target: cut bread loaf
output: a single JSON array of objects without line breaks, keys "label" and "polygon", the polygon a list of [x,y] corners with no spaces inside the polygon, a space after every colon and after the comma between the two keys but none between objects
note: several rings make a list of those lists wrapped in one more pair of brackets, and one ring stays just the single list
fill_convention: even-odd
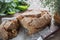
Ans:
[{"label": "cut bread loaf", "polygon": [[17,17],[18,19],[22,25],[22,26],[28,30],[28,34],[33,34],[40,30],[42,28],[46,27],[46,25],[48,25],[51,21],[51,15],[46,11],[32,11],[30,12],[26,12]]}]

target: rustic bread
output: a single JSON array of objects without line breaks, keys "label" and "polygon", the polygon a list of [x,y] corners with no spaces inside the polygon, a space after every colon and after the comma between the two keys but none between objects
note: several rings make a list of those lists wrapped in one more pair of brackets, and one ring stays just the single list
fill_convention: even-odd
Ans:
[{"label": "rustic bread", "polygon": [[[5,35],[6,34],[7,36],[3,36],[3,38],[6,37],[6,39],[9,39],[12,38],[18,35],[17,34],[18,34],[19,25],[17,20],[7,20],[7,21],[3,21],[1,25],[2,28],[4,28],[4,29],[0,29],[0,30],[2,30],[2,31],[0,31],[1,33],[3,33],[3,35]],[[4,32],[1,32],[4,31]],[[5,33],[5,34],[4,33]]]},{"label": "rustic bread", "polygon": [[54,16],[54,20],[59,26],[60,24],[60,15],[57,13],[55,13]]},{"label": "rustic bread", "polygon": [[46,25],[48,25],[50,23],[51,19],[51,15],[46,11],[39,11],[41,12],[35,11],[31,11],[33,12],[26,12],[17,17],[20,22],[21,23],[23,27],[27,29],[29,34],[31,34],[35,33],[41,29],[42,28],[46,27]]},{"label": "rustic bread", "polygon": [[8,40],[8,33],[1,24],[0,26],[0,40]]}]

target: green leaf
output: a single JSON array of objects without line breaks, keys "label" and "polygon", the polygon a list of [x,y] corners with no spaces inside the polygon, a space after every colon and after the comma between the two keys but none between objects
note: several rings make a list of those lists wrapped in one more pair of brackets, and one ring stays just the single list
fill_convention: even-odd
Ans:
[{"label": "green leaf", "polygon": [[15,8],[17,5],[17,4],[13,2],[12,4],[11,2],[11,6]]},{"label": "green leaf", "polygon": [[28,6],[18,6],[17,8],[21,10],[22,11],[23,11],[27,10]]},{"label": "green leaf", "polygon": [[11,11],[13,12],[9,12],[7,13],[11,15],[15,14],[15,11]]},{"label": "green leaf", "polygon": [[7,5],[8,4],[4,3],[0,2],[0,13],[4,13],[6,11]]},{"label": "green leaf", "polygon": [[[28,6],[28,5],[25,1],[21,0],[20,1],[18,0],[0,0],[0,14],[15,14],[16,12],[20,12],[22,10],[23,11],[27,10]],[[16,8],[17,7],[19,8]]]},{"label": "green leaf", "polygon": [[18,2],[18,0],[13,0],[13,2]]}]

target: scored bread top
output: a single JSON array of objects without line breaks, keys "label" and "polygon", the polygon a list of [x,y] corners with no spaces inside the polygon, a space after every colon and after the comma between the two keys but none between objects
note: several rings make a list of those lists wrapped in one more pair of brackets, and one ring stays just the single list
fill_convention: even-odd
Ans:
[{"label": "scored bread top", "polygon": [[20,18],[21,19],[25,17],[36,18],[38,18],[44,15],[45,14],[49,14],[50,15],[48,11],[44,10],[43,11],[41,10],[33,10],[35,11],[31,11],[25,12],[21,14],[19,14],[19,13],[15,15],[16,18]]},{"label": "scored bread top", "polygon": [[48,11],[44,10],[28,10],[28,11],[21,13],[17,13],[13,16],[17,18],[20,16],[24,16],[25,18],[25,16],[30,17],[35,17],[40,16],[40,18],[43,14],[48,13],[50,13]]}]

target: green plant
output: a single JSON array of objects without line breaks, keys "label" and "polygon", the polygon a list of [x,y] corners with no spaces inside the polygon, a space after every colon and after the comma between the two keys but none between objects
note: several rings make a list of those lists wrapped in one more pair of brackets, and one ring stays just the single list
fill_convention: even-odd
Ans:
[{"label": "green plant", "polygon": [[[7,15],[7,14],[15,14],[16,12],[20,12],[21,10],[24,11],[27,10],[28,7],[30,6],[25,1],[22,0],[19,1],[19,0],[7,0],[7,1],[6,0],[0,0],[0,14],[6,14]],[[22,7],[18,7],[18,6],[22,6]],[[27,6],[26,8],[25,6]],[[18,8],[17,7],[18,7]]]},{"label": "green plant", "polygon": [[[58,12],[59,15],[60,13],[60,0],[43,0],[42,3],[44,7],[48,6],[48,7],[54,9],[52,11]],[[52,8],[52,7],[53,7],[54,8]]]},{"label": "green plant", "polygon": [[55,11],[59,13],[60,15],[60,0],[56,0],[55,5]]}]

